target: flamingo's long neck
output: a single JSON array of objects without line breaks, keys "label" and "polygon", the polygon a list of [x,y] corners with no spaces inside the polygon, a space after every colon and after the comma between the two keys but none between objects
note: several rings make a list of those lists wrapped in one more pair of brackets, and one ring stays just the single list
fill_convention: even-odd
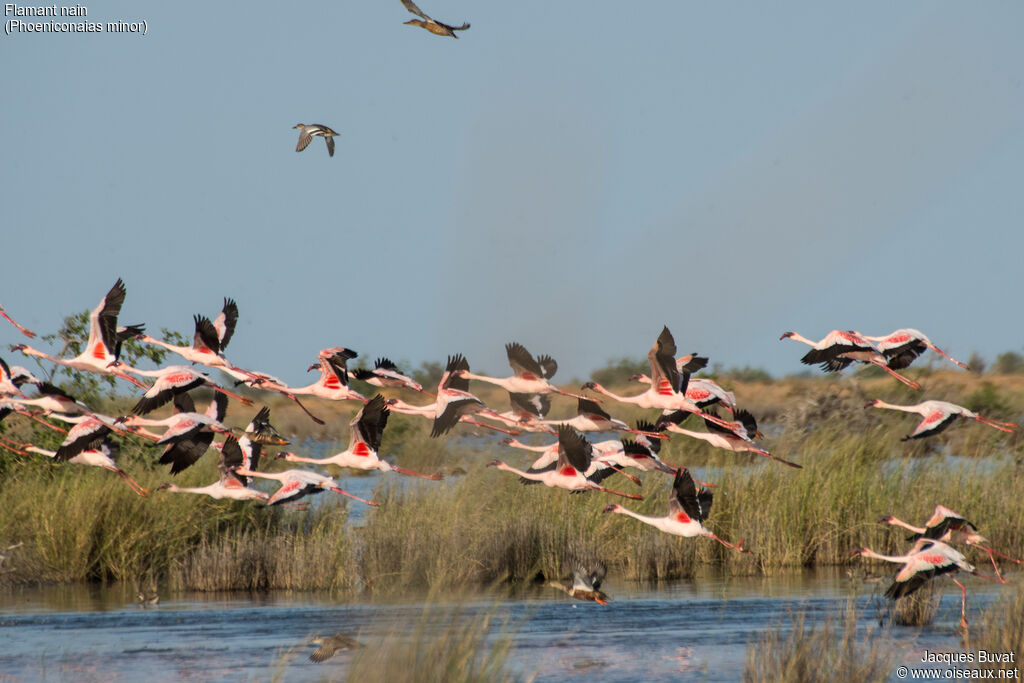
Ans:
[{"label": "flamingo's long neck", "polygon": [[921,410],[918,406],[907,406],[891,404],[881,400],[876,400],[873,407],[882,408],[921,414],[925,414],[925,411]]},{"label": "flamingo's long neck", "polygon": [[237,468],[236,473],[243,476],[250,476],[259,478],[272,479],[280,481],[283,480],[286,473],[278,473],[262,472],[246,469],[248,468]]},{"label": "flamingo's long neck", "polygon": [[530,451],[542,453],[554,448],[557,450],[557,443],[547,446],[531,446],[523,443],[517,440],[513,439],[507,445],[517,448]]},{"label": "flamingo's long neck", "polygon": [[626,515],[645,523],[660,528],[659,523],[664,519],[661,517],[654,517],[640,514],[619,505],[614,511],[617,513]]},{"label": "flamingo's long neck", "polygon": [[410,404],[398,398],[395,403],[388,406],[391,411],[407,414],[418,415],[427,415],[432,416],[435,414],[437,406],[436,402],[421,406]]},{"label": "flamingo's long neck", "polygon": [[214,492],[218,487],[217,483],[203,487],[182,487],[172,484],[166,489],[172,492],[187,493],[205,495],[209,495]]},{"label": "flamingo's long neck", "polygon": [[641,404],[641,398],[647,393],[645,392],[637,396],[633,396],[629,397],[617,395],[599,384],[595,384],[593,390],[617,401],[624,403]]},{"label": "flamingo's long neck", "polygon": [[787,338],[804,343],[813,347],[817,347],[818,342],[810,340],[799,333],[794,332]]},{"label": "flamingo's long neck", "polygon": [[62,359],[58,359],[46,353],[29,346],[25,345],[20,348],[23,355],[30,356],[40,357],[55,363],[62,363]]},{"label": "flamingo's long neck", "polygon": [[498,469],[508,471],[519,475],[524,478],[545,483],[547,483],[546,473],[531,473],[520,470],[501,462],[497,465]]},{"label": "flamingo's long neck", "polygon": [[894,517],[890,517],[888,520],[889,524],[902,527],[915,532],[916,533],[922,534],[926,531],[926,527],[917,527],[913,526],[906,522]]},{"label": "flamingo's long neck", "polygon": [[33,445],[29,445],[25,450],[31,452],[53,458],[56,456],[56,452],[51,450],[45,449]]},{"label": "flamingo's long neck", "polygon": [[177,415],[161,419],[155,419],[142,417],[140,416],[132,415],[123,423],[127,426],[169,426],[179,419]]},{"label": "flamingo's long neck", "polygon": [[332,464],[332,458],[319,459],[315,458],[305,457],[289,453],[283,458],[290,462],[300,462],[318,464],[323,465],[328,464]]},{"label": "flamingo's long neck", "polygon": [[182,351],[188,347],[177,346],[154,338],[148,335],[144,335],[141,339],[141,341],[151,344],[160,346],[173,352],[183,356]]},{"label": "flamingo's long neck", "polygon": [[667,427],[668,431],[683,434],[695,438],[706,440],[709,434],[705,432],[698,432],[679,427],[673,424],[668,424]]},{"label": "flamingo's long neck", "polygon": [[500,386],[504,388],[508,388],[507,385],[510,378],[496,378],[475,374],[465,371],[461,376],[466,379],[472,379],[482,381]]},{"label": "flamingo's long neck", "polygon": [[861,554],[864,556],[895,563],[906,563],[909,555],[893,556],[883,555],[867,548],[863,549]]}]

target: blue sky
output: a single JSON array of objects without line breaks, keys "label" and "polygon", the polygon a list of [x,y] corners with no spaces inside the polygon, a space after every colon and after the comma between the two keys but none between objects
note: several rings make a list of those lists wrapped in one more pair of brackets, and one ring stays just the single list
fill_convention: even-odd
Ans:
[{"label": "blue sky", "polygon": [[[298,384],[320,348],[339,345],[416,364],[461,351],[477,370],[504,373],[504,343],[514,340],[560,361],[559,380],[586,376],[611,357],[643,357],[664,323],[673,330],[680,352],[699,351],[725,366],[761,366],[776,374],[800,371],[801,346],[777,340],[788,329],[816,339],[835,327],[875,334],[916,326],[956,357],[1020,350],[1024,195],[1024,4],[1013,2],[715,3],[668,1],[632,4],[549,2],[492,3],[422,0],[421,8],[441,21],[473,23],[456,41],[401,24],[411,17],[397,0],[247,4],[88,2],[89,21],[147,20],[149,35],[81,34],[0,36],[4,74],[0,177],[4,207],[0,301],[11,315],[40,334],[56,330],[64,315],[94,306],[119,276],[129,287],[121,322],[191,331],[193,312],[215,316],[225,295],[236,298],[242,315],[228,357]],[[294,152],[297,121],[327,124],[341,133],[332,159],[319,139],[300,155]],[[0,345],[22,341],[12,326],[2,325]]]}]

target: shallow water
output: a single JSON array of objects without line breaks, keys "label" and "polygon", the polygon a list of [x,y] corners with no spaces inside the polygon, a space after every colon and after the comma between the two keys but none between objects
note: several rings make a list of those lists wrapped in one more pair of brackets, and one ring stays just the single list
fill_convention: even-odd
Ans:
[{"label": "shallow water", "polygon": [[[141,679],[211,681],[268,680],[280,671],[288,682],[343,677],[353,655],[345,652],[320,665],[308,661],[311,634],[346,632],[369,644],[392,630],[411,631],[420,619],[423,603],[341,603],[317,594],[165,594],[156,608],[136,605],[131,586],[51,586],[0,594],[0,681]],[[855,593],[863,627],[874,626],[888,607],[881,594],[886,584],[854,585],[844,573],[819,571],[787,574],[769,578],[706,578],[649,587],[610,579],[605,587],[613,602],[607,606],[573,601],[553,589],[538,589],[521,598],[483,596],[440,604],[460,605],[463,617],[491,614],[494,638],[507,621],[513,639],[512,668],[539,681],[581,680],[624,681],[681,680],[735,681],[741,676],[747,644],[770,626],[803,611],[810,626],[842,613],[847,597]],[[946,581],[937,623],[925,628],[892,627],[889,638],[901,651],[901,663],[912,665],[926,650],[955,650],[961,646],[955,631],[959,616],[959,591]],[[975,624],[1000,587],[969,581],[968,605]],[[430,627],[445,628],[440,618]]]}]

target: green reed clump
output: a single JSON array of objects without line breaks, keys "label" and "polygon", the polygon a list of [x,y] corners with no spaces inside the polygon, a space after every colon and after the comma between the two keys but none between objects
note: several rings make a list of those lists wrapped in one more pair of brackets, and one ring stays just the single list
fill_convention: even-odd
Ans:
[{"label": "green reed clump", "polygon": [[[8,538],[24,542],[2,578],[7,582],[63,582],[83,580],[126,580],[146,574],[161,575],[205,539],[229,535],[237,531],[274,525],[280,512],[233,501],[214,501],[205,497],[155,493],[146,499],[138,496],[114,474],[100,468],[55,463],[44,457],[24,458],[15,471],[0,482],[0,495],[7,503],[0,508],[0,526]],[[152,488],[166,476],[133,467],[131,455],[122,458],[124,467],[135,474],[142,485]],[[186,486],[196,480],[208,483],[216,478],[212,462],[181,475]]]},{"label": "green reed clump", "polygon": [[347,526],[347,513],[342,502],[325,502],[306,513],[287,512],[279,523],[203,539],[194,549],[180,559],[168,570],[168,583],[173,589],[211,591],[228,590],[324,590],[339,593],[355,593],[360,585],[353,556],[353,538]]},{"label": "green reed clump", "polygon": [[503,628],[495,635],[490,614],[475,617],[464,615],[458,609],[437,613],[437,607],[427,607],[410,634],[407,628],[395,625],[379,641],[366,643],[366,647],[357,650],[345,680],[363,682],[406,681],[410,683],[465,682],[514,681],[520,679],[508,667],[508,657],[512,642],[511,636]]},{"label": "green reed clump", "polygon": [[[530,580],[539,570],[551,577],[569,573],[579,561],[587,565],[600,560],[631,579],[669,579],[692,575],[699,564],[720,561],[731,552],[708,539],[686,539],[670,536],[619,515],[601,513],[605,506],[624,499],[599,492],[576,494],[538,484],[523,486],[515,475],[477,467],[464,478],[441,486],[426,484],[410,489],[387,488],[376,496],[381,505],[358,532],[359,569],[367,587],[376,590],[404,587],[444,587]],[[651,474],[644,485],[651,498],[642,502],[624,501],[644,514],[665,515],[670,481],[665,475]],[[622,480],[616,484],[634,491],[633,484]],[[749,559],[747,573],[755,567]]]},{"label": "green reed clump", "polygon": [[983,670],[1006,670],[1015,669],[1019,672],[1022,666],[1021,662],[1024,655],[1024,584],[1018,584],[1016,589],[1004,595],[985,611],[980,627],[976,632],[972,631],[973,637],[968,647],[969,651],[985,650],[990,653],[1014,653],[1013,662],[990,662],[971,666]]},{"label": "green reed clump", "polygon": [[936,588],[935,580],[932,580],[910,595],[902,597],[896,600],[892,607],[893,621],[896,625],[913,626],[923,626],[932,624],[938,612],[941,598],[941,591]]},{"label": "green reed clump", "polygon": [[777,682],[809,683],[839,681],[887,681],[892,671],[896,654],[888,647],[886,634],[878,632],[869,627],[862,634],[858,628],[859,613],[851,600],[846,607],[839,625],[831,617],[818,629],[807,628],[804,613],[796,614],[788,633],[782,624],[778,624],[764,633],[757,642],[748,645],[743,679],[746,683]]},{"label": "green reed clump", "polygon": [[825,425],[803,434],[783,433],[775,450],[804,465],[799,470],[768,462],[757,468],[724,468],[708,526],[717,532],[725,522],[735,526],[728,530],[731,538],[746,537],[748,546],[756,552],[763,571],[779,567],[839,564],[850,560],[851,549],[868,546],[881,553],[904,552],[909,545],[904,539],[908,532],[876,522],[883,515],[892,514],[913,524],[923,524],[938,503],[948,506],[977,522],[992,542],[1010,555],[1024,547],[1024,510],[1013,502],[1024,496],[1024,474],[1008,459],[977,458],[956,462],[899,458],[893,451],[891,431],[882,426],[851,433],[837,426]]}]

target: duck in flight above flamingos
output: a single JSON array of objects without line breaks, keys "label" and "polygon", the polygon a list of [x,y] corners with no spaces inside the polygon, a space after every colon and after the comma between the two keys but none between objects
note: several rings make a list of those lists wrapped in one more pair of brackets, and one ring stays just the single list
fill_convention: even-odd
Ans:
[{"label": "duck in flight above flamingos", "polygon": [[296,152],[301,152],[309,145],[314,136],[322,137],[325,141],[329,156],[333,158],[335,147],[333,137],[339,134],[327,126],[320,124],[308,124],[298,123],[292,128],[301,130],[296,148]]},{"label": "duck in flight above flamingos", "polygon": [[462,31],[470,28],[470,23],[464,23],[460,26],[454,26],[437,21],[427,15],[411,0],[402,0],[402,3],[409,12],[420,17],[421,19],[415,19],[404,22],[407,25],[418,26],[434,34],[441,36],[449,36],[453,38],[458,38],[454,31]]}]

